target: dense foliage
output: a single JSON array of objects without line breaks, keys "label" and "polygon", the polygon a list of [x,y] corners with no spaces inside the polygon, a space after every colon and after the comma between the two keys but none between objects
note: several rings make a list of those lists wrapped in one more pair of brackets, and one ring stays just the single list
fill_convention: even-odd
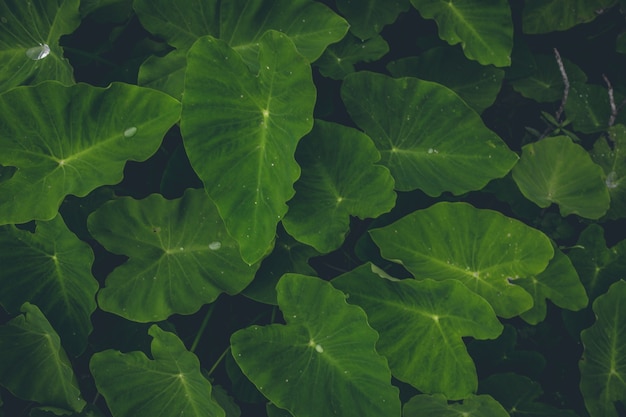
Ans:
[{"label": "dense foliage", "polygon": [[0,416],[112,416],[116,417],[265,415],[305,417],[530,416],[626,416],[626,109],[626,2],[622,0],[509,0],[322,0],[3,0],[0,9]]}]

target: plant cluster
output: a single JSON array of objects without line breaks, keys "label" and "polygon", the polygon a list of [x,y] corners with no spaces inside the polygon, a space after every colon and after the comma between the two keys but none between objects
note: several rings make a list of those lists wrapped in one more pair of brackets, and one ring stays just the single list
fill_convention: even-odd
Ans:
[{"label": "plant cluster", "polygon": [[626,115],[626,0],[393,0],[3,0],[0,11],[0,416],[106,416],[121,417],[254,415],[308,417],[530,416],[613,417],[626,415]]}]

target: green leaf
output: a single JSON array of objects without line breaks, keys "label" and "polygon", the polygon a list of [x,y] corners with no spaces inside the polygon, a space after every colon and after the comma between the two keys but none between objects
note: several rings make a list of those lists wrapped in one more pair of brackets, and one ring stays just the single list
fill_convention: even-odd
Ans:
[{"label": "green leaf", "polygon": [[230,234],[239,242],[243,259],[251,265],[265,255],[271,247],[276,231],[276,226],[288,210],[286,203],[294,194],[293,185],[301,171],[294,158],[297,143],[312,127],[316,93],[309,64],[297,51],[288,36],[271,30],[259,42],[259,73],[251,73],[238,54],[222,41],[209,37],[200,39],[189,51],[181,127],[184,142],[191,164],[203,182],[208,194],[216,204]]},{"label": "green leaf", "polygon": [[619,415],[614,403],[618,401],[624,403],[626,399],[626,364],[623,358],[626,351],[626,334],[624,330],[626,319],[626,283],[623,279],[613,284],[605,294],[597,298],[593,304],[593,310],[597,319],[591,327],[581,332],[581,338],[584,348],[583,356],[579,364],[581,375],[580,389],[583,395],[586,407],[591,416],[615,417]]},{"label": "green leaf", "polygon": [[573,129],[578,132],[587,133],[595,133],[605,131],[608,127],[608,121],[611,111],[608,92],[605,87],[597,85],[578,83],[572,83],[567,102],[565,105],[565,112],[569,120],[572,120]]},{"label": "green leaf", "polygon": [[87,338],[92,329],[90,317],[96,308],[95,295],[99,288],[97,281],[91,276],[91,269],[94,258],[91,248],[68,230],[59,214],[50,222],[37,222],[35,233],[18,229],[14,225],[0,226],[0,304],[11,314],[17,314],[24,302],[34,303],[40,308],[61,336],[64,346],[71,354],[78,356],[86,348]]},{"label": "green leaf", "polygon": [[414,7],[427,19],[434,19],[437,23],[439,31],[439,37],[452,45],[460,43],[466,56],[470,59],[478,61],[482,65],[492,64],[498,67],[510,66],[511,62],[510,56],[513,48],[513,25],[509,6],[507,0],[487,0],[449,1],[443,2],[439,0],[410,0]]},{"label": "green leaf", "polygon": [[271,402],[299,417],[312,417],[338,415],[345,417],[359,417],[400,416],[399,390],[391,385],[391,375],[386,360],[374,350],[378,335],[368,324],[366,314],[358,307],[347,304],[343,293],[320,279],[287,273],[277,284],[278,301],[287,325],[253,326],[236,332],[230,337],[233,356],[244,373]]},{"label": "green leaf", "polygon": [[340,94],[354,122],[373,139],[382,156],[381,163],[389,168],[396,182],[396,189],[403,191],[420,189],[430,196],[438,196],[446,190],[456,195],[481,188],[492,179],[504,176],[513,166],[517,160],[517,155],[508,149],[501,139],[484,125],[479,116],[452,91],[439,84],[414,78],[395,79],[379,74],[367,72],[359,72],[346,76]]},{"label": "green leaf", "polygon": [[250,267],[241,259],[237,244],[228,234],[215,207],[203,190],[188,190],[182,198],[175,200],[165,200],[160,194],[154,194],[142,200],[135,200],[129,197],[121,198],[105,204],[89,217],[88,226],[91,233],[109,252],[127,255],[130,259],[111,273],[98,296],[99,307],[134,321],[146,322],[163,320],[175,313],[182,314],[193,314],[204,304],[214,301],[221,292],[232,294],[240,292],[251,282],[258,266]]},{"label": "green leaf", "polygon": [[457,403],[449,404],[445,396],[438,394],[433,395],[418,395],[411,398],[403,407],[403,417],[419,417],[423,416],[436,417],[508,417],[509,415],[503,407],[498,402],[488,395],[482,395],[478,396],[472,395],[464,399],[463,403]]},{"label": "green leaf", "polygon": [[610,196],[610,208],[606,215],[607,219],[616,219],[626,217],[626,154],[624,154],[624,146],[626,146],[626,126],[619,124],[609,128],[608,132],[610,143],[604,136],[597,139],[590,154],[593,161],[602,167],[605,175],[604,180]]},{"label": "green leaf", "polygon": [[158,326],[152,325],[148,332],[152,337],[151,350],[153,359],[149,359],[143,352],[137,351],[126,353],[111,350],[95,353],[90,360],[90,369],[99,392],[103,395],[114,417],[149,417],[160,416],[225,417],[225,412],[212,398],[212,387],[208,380],[202,375],[198,358],[192,353],[188,352],[178,337],[172,333],[161,330]]},{"label": "green leaf", "polygon": [[549,299],[556,305],[562,308],[577,311],[587,306],[588,300],[584,287],[581,282],[575,269],[570,260],[565,254],[555,247],[555,255],[545,270],[536,276],[520,279],[515,283],[522,287],[532,295],[534,300],[534,305],[531,309],[521,314],[521,318],[531,324],[537,324],[545,319],[547,308],[545,299]]},{"label": "green leaf", "polygon": [[475,366],[461,338],[471,336],[478,339],[496,339],[503,329],[489,303],[456,280],[435,281],[430,279],[419,281],[411,279],[392,281],[380,277],[371,270],[371,266],[366,264],[333,280],[332,284],[348,295],[349,302],[363,308],[372,327],[381,334],[377,346],[378,351],[387,358],[393,375],[400,380],[409,383],[424,393],[440,393],[451,400],[461,400],[477,390],[478,382]]},{"label": "green leaf", "polygon": [[362,40],[366,40],[375,37],[382,30],[385,25],[392,23],[396,20],[399,14],[408,10],[410,5],[408,0],[395,0],[391,1],[387,0],[338,0],[336,3],[337,8],[346,18],[350,24],[350,32]]},{"label": "green leaf", "polygon": [[592,21],[597,17],[599,11],[610,7],[616,3],[616,0],[568,0],[566,3],[561,0],[526,0],[524,5],[522,18],[523,30],[525,34],[537,34],[546,33],[554,31],[563,31],[580,24]]},{"label": "green leaf", "polygon": [[296,195],[289,202],[289,210],[282,222],[286,231],[298,240],[313,247],[319,252],[327,253],[340,247],[349,229],[350,215],[363,219],[376,217],[391,210],[395,204],[394,182],[387,168],[373,164],[380,159],[380,155],[369,137],[355,129],[332,123],[316,121],[313,131],[301,141],[296,152],[296,158],[302,170],[301,177],[295,185]]},{"label": "green leaf", "polygon": [[155,89],[166,93],[179,100],[182,100],[184,85],[184,80],[187,62],[186,58],[187,50],[174,50],[163,57],[151,56],[145,60],[139,69],[138,78],[138,85]]},{"label": "green leaf", "polygon": [[477,112],[481,113],[493,104],[500,90],[504,74],[503,70],[490,66],[484,66],[472,61],[468,61],[460,50],[447,47],[437,47],[429,50],[416,57],[410,57],[391,62],[387,67],[391,74],[395,77],[411,76],[445,85],[456,93],[472,108]]},{"label": "green leaf", "polygon": [[551,242],[544,234],[496,211],[477,209],[468,204],[440,202],[426,209],[416,211],[387,226],[369,231],[373,239],[381,249],[382,257],[401,263],[419,280],[429,278],[437,280],[456,279],[462,282],[470,289],[487,300],[492,306],[498,316],[508,318],[518,315],[532,307],[532,297],[522,287],[515,285],[515,280],[538,274],[543,271],[554,254]]},{"label": "green leaf", "polygon": [[59,337],[46,318],[37,306],[27,302],[22,305],[21,310],[24,314],[16,317],[0,327],[0,384],[6,388],[15,395],[23,399],[78,412],[85,406],[85,401],[80,396],[80,391],[73,370],[65,352],[61,346]]},{"label": "green leaf", "polygon": [[59,45],[59,40],[62,36],[73,32],[78,26],[80,22],[79,8],[80,0],[33,0],[29,1],[15,0],[5,0],[0,3],[0,61],[2,65],[0,69],[0,92],[6,91],[13,87],[24,84],[36,84],[45,80],[57,80],[65,84],[74,84],[72,68],[64,57],[64,51]]},{"label": "green leaf", "polygon": [[522,156],[519,162],[512,170],[513,179],[525,197],[532,201],[540,207],[545,208],[556,202],[559,206],[561,215],[566,216],[574,213],[584,218],[596,219],[602,217],[609,208],[610,198],[603,176],[602,168],[593,163],[588,153],[580,146],[572,142],[571,138],[564,136],[544,138],[538,142],[525,145],[522,149]]},{"label": "green leaf", "polygon": [[54,218],[63,199],[69,194],[82,197],[101,185],[114,184],[122,180],[124,166],[127,160],[144,161],[157,150],[166,131],[180,118],[180,103],[165,94],[149,89],[115,82],[105,89],[83,84],[66,87],[50,80],[33,87],[18,87],[0,95],[0,165],[18,168],[10,179],[0,182],[0,224],[23,223],[34,219],[47,220]]},{"label": "green leaf", "polygon": [[321,74],[327,77],[338,80],[342,79],[348,74],[355,72],[355,64],[363,62],[369,62],[377,60],[389,52],[389,46],[385,40],[379,35],[363,41],[350,34],[348,34],[338,43],[329,46],[321,57],[315,63],[319,69]]}]

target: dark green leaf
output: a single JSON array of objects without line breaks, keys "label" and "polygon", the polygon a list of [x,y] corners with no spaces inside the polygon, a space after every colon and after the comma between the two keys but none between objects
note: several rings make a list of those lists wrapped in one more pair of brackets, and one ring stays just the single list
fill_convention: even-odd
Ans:
[{"label": "dark green leaf", "polygon": [[394,22],[400,13],[408,10],[410,6],[409,0],[337,0],[336,4],[339,10],[347,19],[350,24],[350,32],[362,40],[373,38],[382,30],[384,26]]},{"label": "dark green leaf", "polygon": [[578,132],[587,133],[593,133],[605,131],[608,127],[608,120],[611,112],[608,93],[605,87],[597,85],[577,83],[573,83],[571,87],[565,107],[565,112],[569,120],[571,120],[573,129]]},{"label": "dark green leaf", "polygon": [[610,195],[610,207],[606,217],[609,219],[626,218],[626,155],[623,150],[626,145],[626,126],[619,124],[609,128],[608,132],[609,138],[609,142],[604,136],[597,139],[591,152],[591,157],[594,162],[602,167],[605,175],[605,183]]},{"label": "dark green leaf", "polygon": [[368,62],[376,60],[382,57],[389,51],[389,47],[386,41],[379,35],[363,41],[350,34],[348,34],[338,43],[329,46],[321,57],[316,61],[316,65],[324,76],[338,80],[355,71],[355,64],[363,62]]},{"label": "dark green leaf", "polygon": [[559,0],[526,0],[524,5],[523,14],[523,29],[524,33],[533,34],[545,33],[555,31],[563,31],[582,23],[588,22],[593,20],[597,17],[598,12],[615,4],[617,0],[569,0],[566,2]]},{"label": "dark green leaf", "polygon": [[464,399],[463,403],[457,403],[449,404],[445,396],[437,394],[435,395],[418,395],[410,399],[403,408],[403,417],[420,417],[424,416],[433,417],[508,417],[509,415],[503,407],[498,402],[488,395],[482,395],[478,396],[472,395]]}]

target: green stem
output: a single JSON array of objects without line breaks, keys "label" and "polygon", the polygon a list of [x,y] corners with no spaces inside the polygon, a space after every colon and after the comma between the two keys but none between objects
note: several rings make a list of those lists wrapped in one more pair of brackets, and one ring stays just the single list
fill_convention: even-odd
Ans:
[{"label": "green stem", "polygon": [[221,362],[229,351],[231,350],[230,344],[222,353],[216,361],[208,372],[208,375],[206,376],[210,376]]},{"label": "green stem", "polygon": [[198,332],[196,335],[194,340],[189,351],[193,353],[197,347],[202,336],[208,324],[210,318],[214,310],[215,304],[214,302],[213,304],[211,304],[205,316]]}]

